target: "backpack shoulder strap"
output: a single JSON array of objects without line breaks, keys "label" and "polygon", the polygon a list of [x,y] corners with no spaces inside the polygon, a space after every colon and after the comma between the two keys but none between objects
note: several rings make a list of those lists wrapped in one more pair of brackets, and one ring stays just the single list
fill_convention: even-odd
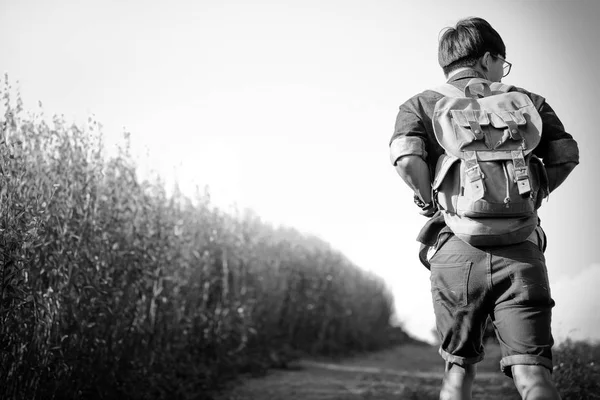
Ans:
[{"label": "backpack shoulder strap", "polygon": [[505,84],[498,82],[494,82],[490,84],[490,88],[495,95],[498,92],[506,93],[510,91],[514,86]]},{"label": "backpack shoulder strap", "polygon": [[465,97],[464,92],[453,85],[448,83],[445,83],[445,84],[429,89],[433,91],[441,94],[445,96],[446,97]]},{"label": "backpack shoulder strap", "polygon": [[[446,84],[440,85],[430,89],[435,92],[439,93],[447,97],[465,97],[464,92],[453,85],[448,83],[444,83]],[[494,82],[490,84],[491,91],[495,94],[502,93],[506,93],[510,91],[513,87],[512,85],[509,85],[498,82]]]}]

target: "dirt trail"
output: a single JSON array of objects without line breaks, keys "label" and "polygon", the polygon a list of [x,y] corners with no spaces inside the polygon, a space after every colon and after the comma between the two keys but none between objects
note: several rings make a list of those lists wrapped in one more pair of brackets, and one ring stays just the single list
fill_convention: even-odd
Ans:
[{"label": "dirt trail", "polygon": [[[336,361],[322,359],[302,360],[294,363],[284,370],[272,370],[266,376],[258,378],[243,377],[230,388],[219,396],[217,400],[357,400],[367,399],[388,400],[395,399],[420,400],[437,399],[443,372],[443,363],[434,347],[409,344],[389,350]],[[499,348],[495,345],[487,345],[486,350],[486,358],[479,366],[473,393],[473,399],[505,400],[520,399],[510,380],[499,372]]]}]

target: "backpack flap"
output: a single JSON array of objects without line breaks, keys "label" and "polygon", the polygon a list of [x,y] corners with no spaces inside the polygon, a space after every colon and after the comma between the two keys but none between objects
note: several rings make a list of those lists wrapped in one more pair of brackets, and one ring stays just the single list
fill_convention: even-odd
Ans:
[{"label": "backpack flap", "polygon": [[522,110],[515,110],[513,111],[501,111],[493,112],[489,114],[491,125],[495,128],[496,132],[493,148],[495,150],[507,150],[517,148],[523,149],[526,155],[533,150],[538,144],[541,137],[540,132],[534,124],[528,124],[526,116]]},{"label": "backpack flap", "polygon": [[488,113],[476,105],[476,100],[465,98],[445,98],[437,102],[432,119],[435,137],[438,142],[441,146],[449,154],[456,157],[462,157],[464,151],[471,150],[476,151],[489,150],[490,144],[487,133],[490,129],[491,122]]},{"label": "backpack flap", "polygon": [[[467,110],[450,110],[450,116],[452,120],[453,128],[456,135],[456,139],[452,138],[453,142],[455,139],[458,146],[457,151],[465,151],[467,147],[471,150],[488,150],[490,145],[488,137],[484,132],[489,131],[490,119],[487,113],[483,110],[465,109]],[[473,143],[476,141],[481,141],[478,143]]]},{"label": "backpack flap", "polygon": [[432,119],[435,135],[438,142],[449,154],[460,158],[463,151],[477,151],[500,150],[508,151],[522,149],[527,156],[539,143],[541,138],[542,124],[541,118],[531,100],[526,94],[518,92],[499,93],[499,94],[477,99],[471,98],[457,98],[445,97],[437,102]]},{"label": "backpack flap", "polygon": [[453,120],[457,125],[466,129],[470,129],[469,134],[476,140],[483,140],[484,135],[482,126],[486,126],[490,124],[490,120],[486,112],[482,110],[451,110],[451,115]]}]

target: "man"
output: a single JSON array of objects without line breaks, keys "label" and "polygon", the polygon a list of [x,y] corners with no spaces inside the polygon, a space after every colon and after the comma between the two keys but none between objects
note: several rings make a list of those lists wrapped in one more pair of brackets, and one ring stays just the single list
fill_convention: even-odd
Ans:
[{"label": "man", "polygon": [[[416,204],[421,208],[421,214],[431,217],[420,232],[418,240],[422,242],[421,261],[430,269],[437,329],[441,339],[440,354],[446,362],[445,374],[440,395],[440,399],[470,399],[477,363],[483,359],[482,335],[488,316],[492,318],[502,350],[501,370],[512,379],[523,399],[560,399],[551,378],[552,360],[551,308],[555,305],[550,295],[544,256],[545,236],[539,225],[526,240],[500,245],[471,245],[458,238],[447,225],[432,196],[432,183],[438,159],[445,152],[436,139],[432,121],[435,104],[445,96],[433,90],[426,90],[401,104],[390,146],[391,161],[402,178],[414,191]],[[506,59],[506,50],[503,40],[487,21],[480,18],[468,18],[458,22],[454,28],[447,29],[440,38],[438,53],[439,62],[449,83],[462,91],[473,77],[492,82],[500,82],[510,71],[511,65]],[[510,90],[524,93],[530,98],[542,120],[541,138],[533,154],[542,159],[547,173],[549,192],[555,190],[579,162],[578,146],[543,97],[513,86]],[[539,220],[535,211],[531,217],[538,226]]]}]

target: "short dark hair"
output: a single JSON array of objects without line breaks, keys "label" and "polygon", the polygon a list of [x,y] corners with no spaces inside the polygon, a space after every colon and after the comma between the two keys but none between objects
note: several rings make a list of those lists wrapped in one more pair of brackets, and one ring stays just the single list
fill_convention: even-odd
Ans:
[{"label": "short dark hair", "polygon": [[482,55],[489,51],[492,55],[497,56],[506,57],[506,48],[502,39],[496,30],[485,19],[474,17],[459,20],[455,27],[447,28],[443,33],[439,41],[438,54],[438,61],[444,72],[447,76],[451,71],[461,67],[472,67]]}]

